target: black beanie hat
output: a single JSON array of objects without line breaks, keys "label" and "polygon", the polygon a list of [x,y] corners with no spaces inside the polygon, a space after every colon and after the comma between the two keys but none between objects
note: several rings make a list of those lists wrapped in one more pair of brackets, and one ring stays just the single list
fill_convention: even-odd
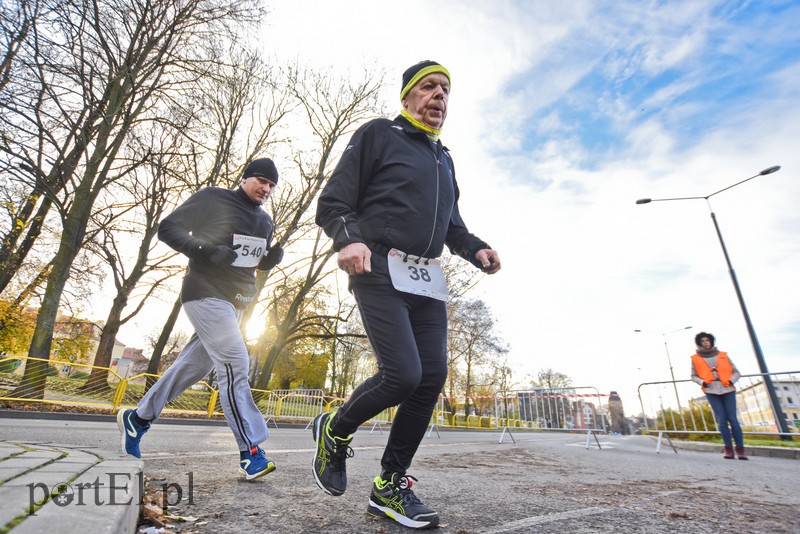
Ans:
[{"label": "black beanie hat", "polygon": [[712,334],[704,332],[701,332],[695,336],[695,342],[696,346],[700,347],[701,346],[701,342],[703,338],[708,338],[711,342],[712,348],[715,344],[715,338]]},{"label": "black beanie hat", "polygon": [[424,60],[410,67],[403,73],[402,80],[402,87],[400,97],[401,102],[408,93],[421,78],[435,72],[442,73],[450,80],[450,75],[448,70],[440,64],[431,60]]},{"label": "black beanie hat", "polygon": [[272,182],[277,185],[278,181],[278,171],[272,160],[268,158],[261,158],[259,159],[255,159],[248,163],[243,173],[242,178],[255,177],[264,178]]}]

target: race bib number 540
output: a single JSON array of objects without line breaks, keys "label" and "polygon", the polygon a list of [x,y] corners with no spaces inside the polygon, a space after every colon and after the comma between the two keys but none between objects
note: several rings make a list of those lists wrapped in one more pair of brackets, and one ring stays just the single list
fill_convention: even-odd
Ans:
[{"label": "race bib number 540", "polygon": [[242,245],[236,250],[237,258],[232,265],[236,267],[256,267],[259,263],[262,256],[266,254],[266,239],[262,238],[237,234],[233,234],[233,245]]},{"label": "race bib number 540", "polygon": [[394,288],[399,291],[433,298],[444,301],[448,301],[449,293],[443,271],[439,260],[409,255],[396,249],[391,249],[388,254],[388,263],[390,275]]}]

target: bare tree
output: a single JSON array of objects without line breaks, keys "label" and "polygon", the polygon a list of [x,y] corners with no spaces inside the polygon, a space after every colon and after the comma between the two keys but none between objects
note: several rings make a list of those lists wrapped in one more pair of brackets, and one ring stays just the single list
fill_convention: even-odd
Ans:
[{"label": "bare tree", "polygon": [[4,89],[11,80],[15,59],[24,43],[27,39],[34,21],[39,16],[39,2],[23,0],[10,0],[0,6],[0,31],[3,41],[0,51],[0,92]]},{"label": "bare tree", "polygon": [[[208,69],[208,74],[201,79],[196,90],[177,103],[177,107],[193,120],[180,129],[190,146],[183,156],[184,161],[179,165],[186,180],[184,192],[190,194],[209,186],[232,187],[237,183],[246,164],[254,158],[260,157],[284,140],[275,134],[292,106],[286,91],[276,89],[271,69],[260,54],[250,48],[233,48]],[[181,304],[178,296],[165,322],[151,357],[148,372],[154,374],[158,372],[162,355],[180,312]],[[252,312],[252,306],[242,322],[243,330]],[[148,389],[154,380],[148,377]],[[259,287],[263,287],[264,279],[262,275]]]},{"label": "bare tree", "polygon": [[333,332],[334,336],[329,343],[328,356],[328,372],[330,379],[330,391],[332,395],[343,397],[350,386],[355,383],[354,378],[357,374],[359,362],[371,352],[367,337],[362,324],[357,318],[357,308],[352,299],[345,297],[339,291],[336,315],[337,319],[334,323]]},{"label": "bare tree", "polygon": [[329,338],[334,335],[329,330],[330,321],[337,318],[318,313],[318,305],[325,297],[326,289],[318,283],[326,271],[326,265],[333,252],[329,246],[323,251],[321,232],[318,232],[314,248],[306,264],[303,277],[285,279],[283,284],[274,288],[269,308],[274,332],[272,336],[265,330],[258,342],[255,349],[263,363],[255,387],[261,390],[267,389],[273,368],[284,349],[301,340],[309,337],[320,338]]},{"label": "bare tree", "polygon": [[145,391],[149,390],[156,381],[156,375],[160,372],[162,359],[170,344],[170,340],[173,339],[173,330],[181,309],[181,301],[178,297],[174,302],[169,314],[165,321],[165,325],[161,330],[157,338],[153,344],[153,352],[148,364]]},{"label": "bare tree", "polygon": [[[451,371],[456,367],[460,367],[463,372],[463,390],[466,396],[465,407],[465,413],[469,413],[470,397],[474,394],[476,371],[479,366],[486,364],[508,352],[508,349],[495,332],[495,321],[487,304],[481,300],[456,299],[448,303],[448,318],[449,322],[448,341],[448,366]],[[456,373],[452,373],[453,378],[449,378],[451,397],[455,390],[455,379]]]},{"label": "bare tree", "polygon": [[496,391],[500,391],[502,392],[509,391],[515,388],[514,371],[508,363],[507,353],[501,357],[491,362],[492,376],[492,383],[495,387]]},{"label": "bare tree", "polygon": [[[331,329],[331,321],[338,321],[338,314],[323,314],[310,319],[301,313],[307,306],[306,302],[317,290],[313,288],[332,271],[327,263],[334,253],[331,245],[314,222],[314,215],[310,210],[334,166],[334,150],[343,137],[352,133],[358,124],[379,112],[378,95],[383,79],[366,70],[358,84],[334,79],[324,72],[312,73],[293,68],[287,72],[288,88],[298,103],[313,137],[314,145],[310,150],[295,149],[294,162],[298,170],[299,182],[283,181],[278,195],[273,202],[273,218],[285,244],[306,248],[300,255],[301,259],[283,268],[274,270],[271,276],[272,290],[266,306],[274,308],[281,302],[290,302],[283,309],[287,311],[279,315],[275,308],[269,315],[276,323],[276,334],[272,340],[262,337],[257,344],[256,351],[263,356],[263,363],[256,384],[256,389],[266,389],[276,362],[284,349],[303,336],[332,337],[334,332],[312,333],[315,328]],[[268,275],[261,273],[257,281],[261,288],[265,283]]]},{"label": "bare tree", "polygon": [[[45,108],[35,99],[35,109],[51,112],[53,121],[73,126],[56,130],[58,137],[50,140],[56,162],[44,171],[52,150],[38,150],[34,161],[26,145],[0,146],[28,165],[45,188],[54,182],[67,194],[58,205],[62,226],[61,238],[48,279],[29,353],[30,357],[49,358],[52,343],[54,322],[71,266],[83,243],[94,204],[100,193],[113,182],[129,174],[143,162],[133,161],[121,166],[117,158],[131,129],[137,122],[150,119],[147,113],[160,95],[176,90],[196,77],[206,37],[226,23],[241,20],[253,13],[253,1],[166,0],[156,3],[145,0],[107,0],[89,3],[78,0],[53,0],[54,25],[37,32],[36,55],[40,92],[56,102]],[[41,399],[44,392],[46,363],[30,361],[14,395]],[[25,115],[26,109],[19,108],[19,120],[28,120],[33,134],[41,137],[54,135],[39,118]],[[77,106],[73,95],[79,95]]]},{"label": "bare tree", "polygon": [[[180,353],[182,349],[190,339],[190,335],[182,331],[176,331],[170,336],[164,349],[164,357],[160,363],[160,367],[153,370],[153,374],[161,373],[167,369],[175,360]],[[149,335],[147,340],[151,348],[155,348],[160,336],[156,335]]]},{"label": "bare tree", "polygon": [[196,173],[202,179],[198,186],[211,186],[234,187],[239,180],[243,169],[253,159],[262,157],[276,145],[286,141],[278,135],[278,127],[290,111],[292,104],[289,94],[280,88],[275,79],[274,69],[267,63],[260,51],[251,48],[239,47],[226,52],[225,57],[220,59],[200,82],[197,94],[186,103],[190,106],[199,106],[203,112],[199,113],[201,132],[192,135],[192,140],[202,147],[208,160],[204,162],[205,173]]},{"label": "bare tree", "polygon": [[536,379],[532,381],[532,386],[536,387],[549,389],[569,387],[571,384],[572,380],[568,375],[555,371],[551,368],[538,371]]},{"label": "bare tree", "polygon": [[[0,35],[3,41],[0,51],[0,109],[6,108],[6,103],[12,103],[26,87],[24,83],[11,84],[11,80],[23,79],[24,69],[20,67],[19,54],[25,50],[36,20],[41,15],[40,2],[27,0],[11,0],[0,5]],[[0,161],[0,175],[3,181],[3,206],[9,218],[8,227],[3,229],[2,243],[0,243],[0,292],[5,290],[15,270],[10,271],[11,265],[18,263],[25,254],[23,251],[30,248],[30,242],[16,251],[16,244],[26,230],[25,222],[29,220],[39,198],[26,198],[26,191],[15,186],[13,177],[29,173],[33,170],[24,165],[20,168],[10,159],[3,157]],[[0,127],[0,146],[8,146],[12,141],[12,130],[6,127]]]},{"label": "bare tree", "polygon": [[[92,371],[83,389],[97,391],[108,387],[108,369],[116,336],[120,328],[141,311],[150,296],[157,292],[162,285],[183,270],[170,264],[177,253],[171,252],[153,256],[158,225],[163,213],[173,205],[175,200],[170,193],[177,181],[175,177],[170,175],[171,161],[174,157],[174,136],[169,136],[168,146],[151,155],[147,165],[121,188],[131,199],[131,207],[114,203],[102,212],[107,214],[116,210],[131,211],[122,224],[102,225],[102,231],[95,247],[108,265],[111,271],[116,292],[99,340]],[[124,313],[136,289],[142,289],[144,293],[138,296],[136,306],[126,314]],[[132,259],[125,252],[137,239],[139,243]],[[155,145],[151,141],[148,146]]]}]

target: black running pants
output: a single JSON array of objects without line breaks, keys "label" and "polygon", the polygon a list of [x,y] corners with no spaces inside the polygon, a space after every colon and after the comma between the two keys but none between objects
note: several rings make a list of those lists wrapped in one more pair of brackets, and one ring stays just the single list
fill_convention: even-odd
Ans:
[{"label": "black running pants", "polygon": [[389,438],[381,463],[384,471],[405,474],[427,430],[434,409],[447,377],[446,343],[447,339],[447,318],[446,303],[435,299],[401,292],[394,289],[388,276],[374,273],[351,278],[351,288],[355,296],[363,322],[378,362],[378,372],[358,386],[337,413],[332,422],[332,434],[344,437],[354,433],[360,425],[390,407],[399,405],[392,424]]}]

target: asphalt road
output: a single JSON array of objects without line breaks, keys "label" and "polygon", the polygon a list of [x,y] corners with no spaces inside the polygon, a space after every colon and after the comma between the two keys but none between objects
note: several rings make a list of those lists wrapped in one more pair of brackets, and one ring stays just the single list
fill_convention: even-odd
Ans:
[{"label": "asphalt road", "polygon": [[[555,533],[672,532],[718,533],[722,531],[763,533],[782,532],[800,533],[800,461],[754,456],[749,461],[725,460],[717,453],[664,449],[656,455],[654,439],[644,436],[601,436],[602,451],[594,445],[586,450],[586,436],[555,433],[515,433],[516,443],[498,443],[499,432],[444,431],[424,440],[409,474],[417,476],[416,493],[424,502],[439,511],[442,521],[439,531],[457,533],[551,532]],[[390,521],[370,518],[365,512],[371,479],[378,474],[380,455],[389,433],[360,429],[353,442],[355,457],[348,461],[349,489],[343,497],[330,497],[316,487],[310,471],[313,449],[310,431],[291,427],[270,428],[271,437],[263,446],[277,465],[277,471],[251,483],[237,476],[238,455],[232,435],[226,426],[203,424],[156,424],[141,442],[146,476],[157,480],[150,484],[181,486],[183,501],[169,508],[171,513],[198,518],[194,523],[174,524],[175,531],[206,533],[236,532],[293,533],[396,533],[409,531]],[[46,442],[110,450],[119,446],[115,422],[0,418],[0,439],[18,442]],[[169,501],[178,501],[174,491]]]}]

